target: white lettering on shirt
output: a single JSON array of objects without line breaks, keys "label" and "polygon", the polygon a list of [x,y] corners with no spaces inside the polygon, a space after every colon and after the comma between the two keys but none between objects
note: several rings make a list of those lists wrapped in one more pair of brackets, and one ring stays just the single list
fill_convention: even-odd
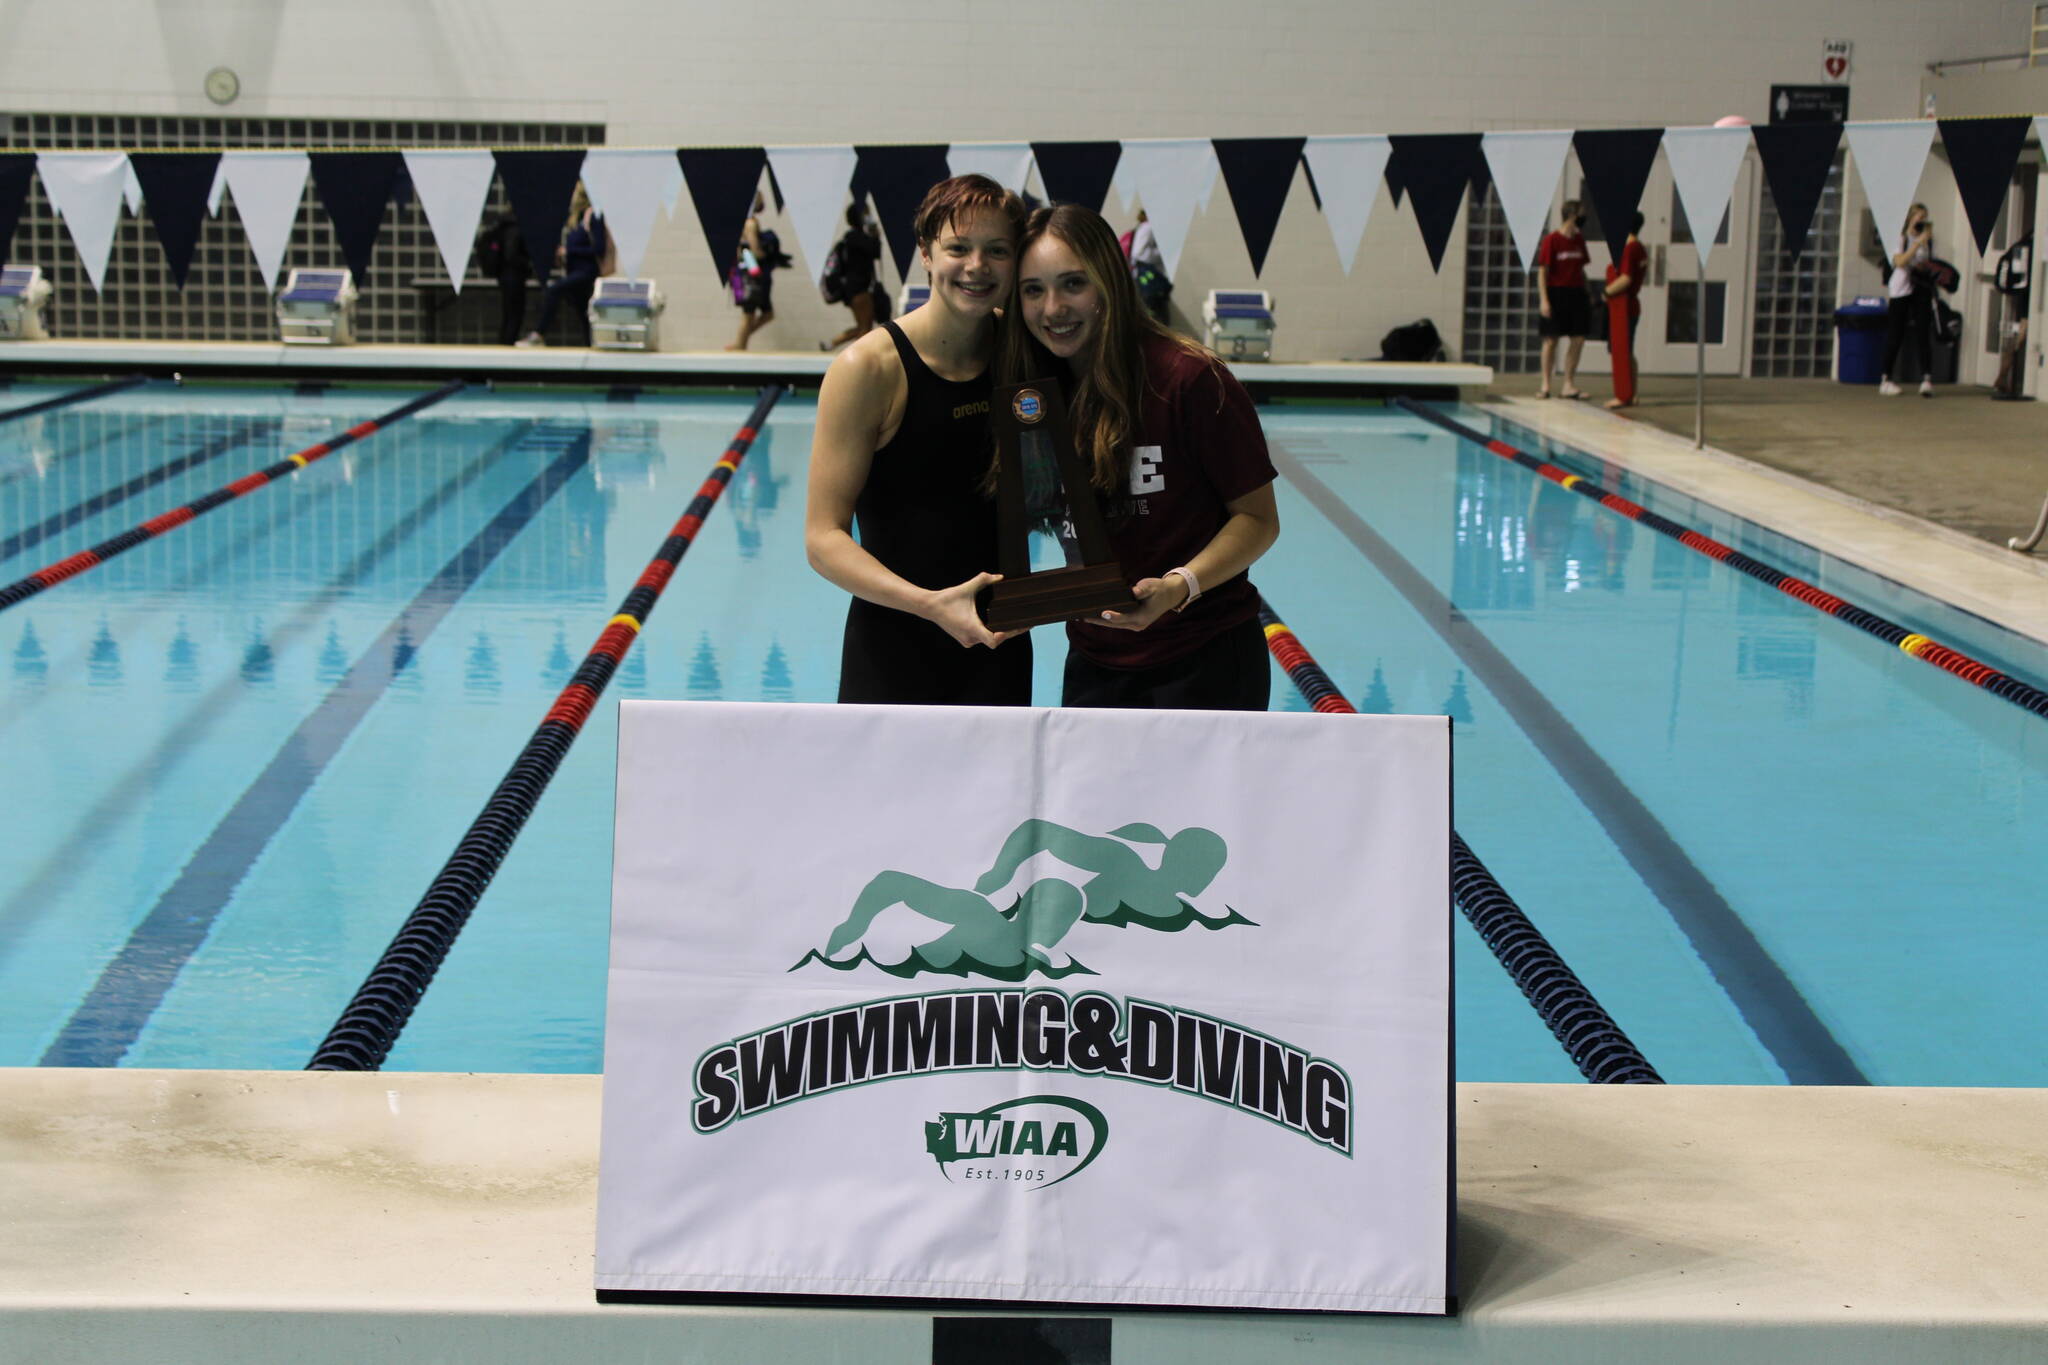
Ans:
[{"label": "white lettering on shirt", "polygon": [[1163,448],[1157,445],[1135,447],[1132,454],[1129,490],[1133,497],[1163,491],[1165,485],[1163,472],[1159,467],[1163,458]]}]

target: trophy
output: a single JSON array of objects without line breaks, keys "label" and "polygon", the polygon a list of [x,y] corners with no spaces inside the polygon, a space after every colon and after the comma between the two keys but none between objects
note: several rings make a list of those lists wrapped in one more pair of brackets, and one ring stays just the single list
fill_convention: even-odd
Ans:
[{"label": "trophy", "polygon": [[[1106,609],[1129,609],[1137,604],[1110,549],[1103,514],[1069,430],[1064,402],[1055,380],[1036,379],[995,389],[989,410],[998,448],[998,569],[1004,579],[985,590],[984,616],[990,630],[1008,631],[1090,615]],[[1053,535],[1065,553],[1066,567],[1030,573],[1029,532],[1035,528]]]}]

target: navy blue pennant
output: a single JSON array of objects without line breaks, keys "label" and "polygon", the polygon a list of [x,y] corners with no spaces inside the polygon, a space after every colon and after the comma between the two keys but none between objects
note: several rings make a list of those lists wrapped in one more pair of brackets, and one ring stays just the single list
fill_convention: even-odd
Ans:
[{"label": "navy blue pennant", "polygon": [[761,175],[767,163],[763,147],[739,148],[681,148],[676,153],[713,261],[716,278],[725,282],[734,251],[759,190]]},{"label": "navy blue pennant", "polygon": [[1260,274],[1305,145],[1305,137],[1285,138],[1228,138],[1211,140],[1250,255],[1255,277]]},{"label": "navy blue pennant", "polygon": [[138,151],[128,157],[142,190],[146,210],[178,289],[183,290],[205,218],[210,193],[221,156],[216,152]]},{"label": "navy blue pennant", "polygon": [[1482,134],[1456,134],[1394,135],[1389,138],[1388,180],[1390,187],[1397,182],[1405,186],[1434,269],[1440,271],[1442,259],[1472,176],[1482,157]]},{"label": "navy blue pennant", "polygon": [[1613,260],[1619,261],[1629,232],[1630,220],[1640,205],[1663,135],[1662,128],[1647,129],[1581,130],[1574,133],[1573,146],[1585,177],[1587,195],[1592,201]]},{"label": "navy blue pennant", "polygon": [[36,160],[34,153],[0,153],[0,265],[7,261],[12,239],[29,191]]},{"label": "navy blue pennant", "polygon": [[314,152],[310,154],[312,177],[343,254],[359,288],[366,284],[372,251],[402,163],[401,154],[394,152]]},{"label": "navy blue pennant", "polygon": [[1032,144],[1041,182],[1051,203],[1076,203],[1100,212],[1108,194],[1122,150],[1120,141],[1102,142],[1036,142]]},{"label": "navy blue pennant", "polygon": [[585,156],[583,150],[501,150],[494,152],[495,162],[537,278],[544,284],[551,272]]},{"label": "navy blue pennant", "polygon": [[856,146],[855,194],[872,196],[879,222],[900,275],[907,275],[916,253],[915,218],[918,207],[932,187],[950,176],[947,145]]},{"label": "navy blue pennant", "polygon": [[1833,122],[1771,124],[1752,127],[1752,133],[1779,217],[1788,256],[1796,259],[1802,252],[1839,145],[1843,125]]},{"label": "navy blue pennant", "polygon": [[1938,120],[1937,126],[1980,254],[1987,251],[2032,119],[2024,117]]}]

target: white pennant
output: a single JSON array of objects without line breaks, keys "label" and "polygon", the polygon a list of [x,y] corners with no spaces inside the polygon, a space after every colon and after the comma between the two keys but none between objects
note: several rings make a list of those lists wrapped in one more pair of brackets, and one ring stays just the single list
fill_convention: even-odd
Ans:
[{"label": "white pennant", "polygon": [[96,293],[100,291],[122,205],[129,164],[124,152],[56,152],[38,154],[37,167],[47,196],[64,220]]},{"label": "white pennant", "polygon": [[1727,209],[1734,182],[1752,139],[1748,126],[1666,128],[1662,142],[1675,187],[1688,220],[1700,265],[1706,266],[1722,218]]},{"label": "white pennant", "polygon": [[1390,150],[1389,138],[1379,135],[1354,135],[1346,136],[1311,136],[1306,139],[1303,153],[1314,179],[1344,273],[1350,273],[1383,177]]},{"label": "white pennant", "polygon": [[1169,279],[1178,273],[1178,263],[1206,184],[1213,183],[1215,160],[1213,144],[1207,139],[1169,139],[1125,141],[1119,165],[1128,168],[1130,182],[1151,223]]},{"label": "white pennant", "polygon": [[815,283],[822,280],[826,258],[841,232],[849,187],[858,157],[851,145],[769,147],[766,154],[784,195],[785,204],[807,267]]},{"label": "white pennant", "polygon": [[222,155],[222,177],[232,195],[248,241],[267,287],[274,289],[301,205],[311,162],[304,151],[228,151]]},{"label": "white pennant", "polygon": [[951,145],[948,152],[948,169],[953,176],[982,173],[1013,192],[1023,193],[1033,161],[1033,153],[1029,143],[967,143]]},{"label": "white pennant", "polygon": [[1525,271],[1532,266],[1572,139],[1570,130],[1490,132],[1483,135],[1482,147],[1498,199]]},{"label": "white pennant", "polygon": [[1125,213],[1131,212],[1139,193],[1127,155],[1120,157],[1113,171],[1111,184]]},{"label": "white pennant", "polygon": [[458,295],[495,171],[495,162],[490,150],[407,150],[402,154],[451,283]]},{"label": "white pennant", "polygon": [[1856,168],[1880,234],[1890,252],[1897,250],[1905,219],[1918,188],[1936,129],[1933,120],[1904,120],[1845,124],[1845,131]]},{"label": "white pennant", "polygon": [[683,184],[680,162],[672,149],[591,149],[585,155],[581,177],[594,207],[602,217],[616,251],[618,272],[636,279],[659,212],[673,203]]}]

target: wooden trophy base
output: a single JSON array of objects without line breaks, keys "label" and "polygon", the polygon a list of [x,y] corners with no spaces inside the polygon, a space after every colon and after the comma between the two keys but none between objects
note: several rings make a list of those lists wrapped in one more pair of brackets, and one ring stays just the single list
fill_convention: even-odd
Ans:
[{"label": "wooden trophy base", "polygon": [[1017,630],[1094,614],[1105,609],[1127,609],[1137,605],[1117,563],[1107,563],[1051,570],[1005,579],[986,590],[988,595],[984,616],[989,629],[996,631]]}]

